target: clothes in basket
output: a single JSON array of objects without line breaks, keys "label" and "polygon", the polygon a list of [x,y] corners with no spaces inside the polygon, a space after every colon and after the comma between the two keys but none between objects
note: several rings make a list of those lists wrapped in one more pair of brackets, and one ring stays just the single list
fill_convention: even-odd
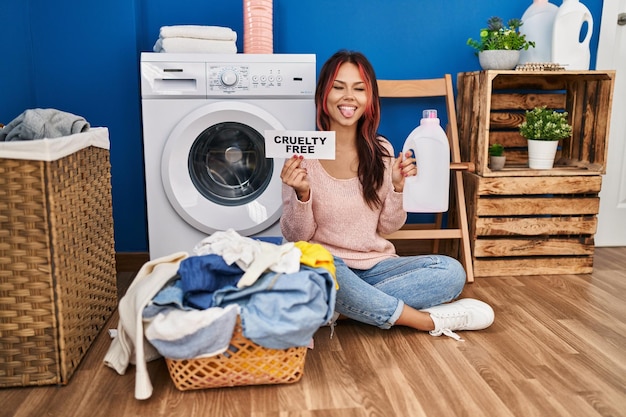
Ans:
[{"label": "clothes in basket", "polygon": [[[209,300],[207,309],[188,304],[183,281],[189,270],[182,266],[184,262],[196,264],[198,259],[215,253],[191,256],[183,252],[151,261],[144,265],[120,302],[120,320],[115,338],[105,358],[105,363],[123,375],[131,362],[136,364],[135,398],[146,399],[152,395],[152,387],[145,362],[164,355],[169,361],[170,355],[207,357],[228,347],[229,339],[223,335],[233,335],[237,321],[244,327],[243,333],[258,345],[271,347],[308,346],[316,330],[331,320],[334,309],[337,288],[331,255],[319,245],[312,245],[305,242],[287,243],[289,249],[283,253],[291,253],[296,248],[302,261],[294,272],[284,272],[285,263],[266,265],[251,285],[238,286],[240,278],[216,274],[209,280],[211,284],[198,300]],[[228,266],[241,268],[241,278],[250,270],[256,270],[255,257],[266,252],[251,245],[246,247],[253,256],[244,262],[237,256],[227,258],[218,255]],[[229,234],[232,242],[249,244],[248,238]],[[184,355],[173,353],[182,344],[189,344]],[[191,323],[192,313],[198,324],[184,328],[179,323]],[[221,250],[233,254],[233,247],[224,246],[221,240]],[[202,292],[202,288],[194,288],[196,297]],[[209,338],[211,343],[198,343]],[[260,255],[264,263],[268,260]],[[300,247],[307,253],[306,257]],[[285,247],[276,250],[284,251]]]},{"label": "clothes in basket", "polygon": [[35,109],[29,109],[25,111],[0,130],[0,142],[5,141],[9,142],[14,141],[35,140],[49,138],[58,138],[87,132],[90,128],[90,124],[81,116],[55,109],[45,109],[37,108]]},{"label": "clothes in basket", "polygon": [[[328,269],[303,266],[296,272],[288,273],[266,272],[251,285],[241,288],[237,287],[231,269],[224,276],[222,288],[213,289],[220,279],[215,276],[216,269],[206,268],[207,264],[199,261],[206,260],[215,261],[216,255],[205,255],[198,257],[190,257],[181,262],[178,276],[147,305],[143,312],[143,317],[146,324],[146,336],[163,356],[178,359],[185,359],[222,353],[228,346],[228,342],[220,335],[233,333],[236,313],[228,308],[236,304],[242,323],[243,335],[261,346],[273,349],[283,349],[296,346],[308,346],[313,335],[318,328],[331,320],[334,309],[336,291],[334,278]],[[197,285],[191,286],[185,283],[187,274],[195,275],[186,268],[185,263],[204,266],[202,271],[211,271],[212,278],[206,281],[206,291],[201,291]],[[215,344],[219,340],[223,341],[221,347]],[[204,302],[204,306],[199,305],[199,300]]]}]

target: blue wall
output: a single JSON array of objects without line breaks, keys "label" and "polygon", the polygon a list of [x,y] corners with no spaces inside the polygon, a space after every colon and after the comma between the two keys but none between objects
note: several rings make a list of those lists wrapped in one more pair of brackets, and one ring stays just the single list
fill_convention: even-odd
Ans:
[{"label": "blue wall", "polygon": [[[181,24],[216,25],[230,27],[239,34],[238,51],[243,51],[243,0],[225,1],[193,0],[112,0],[97,2],[78,0],[0,0],[0,16],[4,17],[0,37],[0,123],[8,123],[28,108],[45,107],[55,108],[83,116],[94,126],[108,126],[110,133],[116,251],[121,252],[147,251],[147,228],[146,224],[139,81],[139,53],[151,50],[161,26]],[[340,48],[360,50],[370,58],[379,78],[429,78],[479,69],[477,58],[465,43],[468,37],[476,37],[489,16],[497,15],[505,20],[521,16],[532,1],[508,1],[484,0],[476,3],[463,0],[434,1],[400,0],[356,0],[339,2],[335,0],[274,0],[274,53],[313,53],[317,55],[318,69],[326,58]],[[402,112],[391,103],[384,108],[381,130],[398,147],[416,124],[421,107]],[[583,0],[596,21],[591,44],[593,66],[597,49],[602,0]],[[550,0],[560,6],[561,0]]]}]

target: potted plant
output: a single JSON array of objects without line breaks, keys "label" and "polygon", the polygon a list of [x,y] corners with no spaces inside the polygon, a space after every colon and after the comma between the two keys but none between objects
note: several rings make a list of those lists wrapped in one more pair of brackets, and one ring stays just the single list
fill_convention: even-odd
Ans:
[{"label": "potted plant", "polygon": [[491,170],[495,171],[503,169],[506,161],[506,157],[504,154],[504,146],[498,143],[494,143],[489,146],[488,150],[490,161],[489,165]]},{"label": "potted plant", "polygon": [[545,106],[541,106],[525,112],[525,121],[519,125],[519,132],[528,142],[528,153],[529,167],[533,169],[551,169],[553,166],[559,140],[572,136],[572,127],[568,122],[566,110],[561,112],[550,109]]},{"label": "potted plant", "polygon": [[519,28],[524,24],[520,19],[510,19],[505,26],[503,20],[499,17],[495,16],[488,19],[486,28],[481,29],[479,41],[471,38],[467,39],[467,44],[476,50],[480,64],[483,69],[492,69],[503,70],[514,69],[519,61],[520,53],[521,49],[527,50],[531,47],[535,47],[535,43],[531,41],[526,40],[526,35],[519,32]]}]

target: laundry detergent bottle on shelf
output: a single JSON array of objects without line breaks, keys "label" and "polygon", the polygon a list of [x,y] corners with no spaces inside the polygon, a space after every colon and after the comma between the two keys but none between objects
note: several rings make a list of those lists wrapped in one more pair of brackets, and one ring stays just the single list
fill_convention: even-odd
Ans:
[{"label": "laundry detergent bottle on shelf", "polygon": [[440,120],[437,116],[437,110],[424,110],[420,125],[415,128],[406,139],[403,148],[403,158],[407,151],[412,151],[416,158],[417,176],[406,177],[403,193],[403,207],[405,211],[416,213],[436,213],[448,211],[449,199],[450,155],[449,143],[445,132],[440,125]]},{"label": "laundry detergent bottle on shelf", "polygon": [[526,35],[526,40],[535,42],[535,48],[531,47],[527,50],[520,50],[520,64],[531,63],[547,63],[551,62],[552,36],[555,17],[559,7],[545,0],[533,0],[532,4],[529,6],[522,16],[522,25],[519,30],[522,34]]},{"label": "laundry detergent bottle on shelf", "polygon": [[[590,50],[589,45],[593,30],[593,19],[589,9],[577,0],[564,0],[556,13],[552,37],[552,62],[562,65],[567,70],[588,70],[590,65]],[[584,39],[580,40],[584,32]]]}]

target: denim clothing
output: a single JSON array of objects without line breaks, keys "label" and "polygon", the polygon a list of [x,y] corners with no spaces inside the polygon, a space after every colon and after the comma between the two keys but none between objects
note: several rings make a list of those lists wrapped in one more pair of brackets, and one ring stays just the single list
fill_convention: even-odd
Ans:
[{"label": "denim clothing", "polygon": [[181,262],[178,272],[181,278],[181,288],[184,294],[186,305],[200,309],[204,309],[212,307],[212,302],[213,294],[217,289],[229,286],[235,286],[245,272],[237,264],[228,265],[221,255],[209,254],[209,255],[193,256],[186,259]]},{"label": "denim clothing", "polygon": [[302,266],[299,272],[288,274],[269,272],[261,276],[252,286],[241,288],[225,288],[215,291],[213,301],[215,306],[223,307],[236,302],[241,308],[240,314],[242,323],[243,336],[264,347],[274,349],[283,349],[295,346],[308,346],[313,335],[319,328],[331,320],[334,310],[336,298],[334,279],[327,269]]},{"label": "denim clothing", "polygon": [[352,319],[386,329],[390,328],[399,317],[405,304],[417,309],[427,308],[451,301],[459,296],[466,282],[465,272],[461,264],[455,259],[442,255],[424,255],[420,256],[397,257],[386,259],[367,270],[351,269],[339,258],[335,256],[336,276],[339,286],[335,309],[339,313]]},{"label": "denim clothing", "polygon": [[184,292],[181,285],[180,275],[176,274],[172,279],[172,281],[162,288],[146,306],[143,310],[142,315],[144,320],[153,318],[165,308],[171,307],[183,310],[190,310],[195,308],[186,305],[184,299]]}]

